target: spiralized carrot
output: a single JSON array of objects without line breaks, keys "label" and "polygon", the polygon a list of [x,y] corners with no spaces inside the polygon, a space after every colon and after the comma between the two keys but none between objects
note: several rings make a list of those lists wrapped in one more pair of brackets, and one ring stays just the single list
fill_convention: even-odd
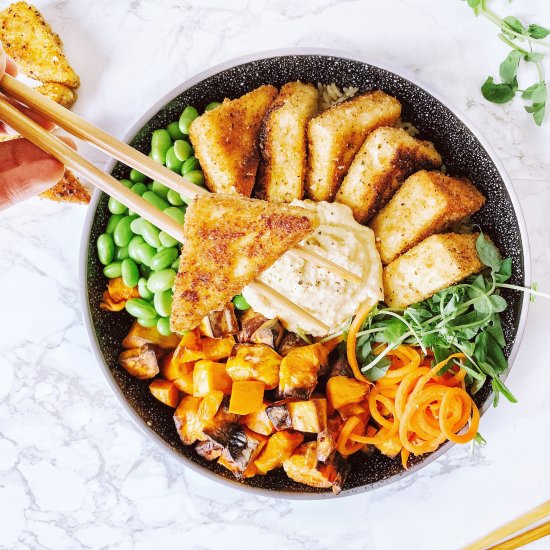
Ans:
[{"label": "spiralized carrot", "polygon": [[375,306],[376,302],[368,300],[362,304],[362,305],[356,314],[350,326],[348,333],[346,345],[347,356],[348,362],[356,379],[365,382],[370,383],[360,371],[356,355],[357,335],[363,323],[374,306]]},{"label": "spiralized carrot", "polygon": [[343,457],[348,456],[360,450],[364,445],[360,443],[352,442],[351,437],[355,430],[358,431],[363,432],[365,428],[365,425],[358,416],[351,416],[343,426],[337,441],[336,448]]},{"label": "spiralized carrot", "polygon": [[[431,357],[422,357],[418,349],[402,345],[386,354],[393,361],[385,376],[376,382],[368,397],[368,404],[371,417],[380,427],[375,434],[366,436],[360,433],[360,419],[349,418],[341,431],[337,448],[348,452],[357,448],[349,443],[370,444],[381,447],[388,445],[393,451],[397,440],[401,448],[401,462],[406,469],[410,454],[417,456],[435,450],[446,440],[465,444],[475,438],[479,425],[479,411],[472,398],[465,390],[465,371],[458,362],[443,374],[437,374],[453,359],[462,360],[466,357],[461,353],[453,354],[430,369]],[[459,433],[469,424],[469,428],[463,433]],[[380,353],[382,349],[377,349],[374,353]]]}]

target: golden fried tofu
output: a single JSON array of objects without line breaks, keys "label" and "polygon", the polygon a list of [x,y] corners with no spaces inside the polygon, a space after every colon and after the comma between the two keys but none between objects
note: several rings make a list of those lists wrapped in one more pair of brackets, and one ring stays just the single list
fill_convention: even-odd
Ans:
[{"label": "golden fried tofu", "polygon": [[306,192],[308,197],[316,201],[332,201],[355,156],[368,134],[379,127],[392,125],[399,119],[401,112],[401,105],[398,100],[381,91],[374,91],[357,96],[330,108],[310,120],[308,127],[308,166],[306,180]]},{"label": "golden fried tofu", "polygon": [[81,204],[88,204],[90,201],[90,192],[70,170],[66,169],[62,179],[55,185],[51,188],[41,193],[40,196],[44,198],[59,202],[67,202]]},{"label": "golden fried tofu", "polygon": [[174,285],[171,325],[173,331],[180,332],[194,328],[210,312],[223,306],[288,250],[313,231],[320,224],[316,214],[306,209],[284,205],[277,205],[236,195],[213,194],[197,197],[187,209],[184,231],[185,243],[182,250],[179,269]]},{"label": "golden fried tofu", "polygon": [[46,96],[66,108],[70,109],[77,99],[77,93],[72,89],[62,84],[54,82],[48,82],[35,88],[35,90]]},{"label": "golden fried tofu", "polygon": [[15,2],[0,13],[0,40],[6,53],[13,58],[25,75],[43,82],[56,82],[72,88],[77,88],[80,82],[78,76],[69,64],[62,50],[62,44],[58,35],[54,33],[39,11],[33,6],[25,2]]},{"label": "golden fried tofu", "polygon": [[277,94],[277,89],[270,85],[263,85],[235,100],[225,100],[218,108],[206,112],[193,121],[189,129],[190,138],[204,173],[206,185],[212,192],[229,193],[238,193],[250,197],[254,185],[259,161],[259,136],[261,124],[264,116]]},{"label": "golden fried tofu", "polygon": [[316,87],[311,84],[305,84],[298,81],[284,84],[275,100],[264,117],[260,134],[260,148],[262,157],[255,192],[257,197],[268,201],[289,203],[295,199],[302,199],[304,194],[304,183],[306,171],[306,136],[307,122],[318,112],[319,93]]},{"label": "golden fried tofu", "polygon": [[426,299],[440,290],[456,283],[469,276],[482,270],[484,266],[479,259],[476,248],[476,240],[479,234],[464,234],[449,233],[432,235],[386,266],[383,271],[384,292],[386,304],[393,308],[403,308]]},{"label": "golden fried tofu", "polygon": [[355,157],[345,178],[336,196],[336,201],[347,205],[352,209],[355,219],[361,223],[365,223],[390,199],[404,179],[414,172],[423,168],[430,169],[440,166],[442,161],[440,156],[431,142],[418,140],[412,137],[404,130],[400,128],[383,127],[376,130],[370,134]]},{"label": "golden fried tofu", "polygon": [[477,212],[485,202],[485,198],[469,180],[450,177],[438,172],[419,171],[408,178],[382,210],[375,216],[370,225],[375,234],[377,245],[383,264],[387,264],[427,237],[443,230],[451,224]]}]

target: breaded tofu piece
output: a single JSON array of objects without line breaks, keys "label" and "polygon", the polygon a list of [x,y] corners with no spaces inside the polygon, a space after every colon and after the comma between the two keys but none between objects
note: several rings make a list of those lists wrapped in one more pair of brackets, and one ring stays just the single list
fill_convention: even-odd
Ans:
[{"label": "breaded tofu piece", "polygon": [[59,202],[67,202],[79,204],[88,204],[90,201],[90,192],[70,170],[65,169],[65,172],[61,180],[55,185],[49,189],[41,193],[40,197]]},{"label": "breaded tofu piece", "polygon": [[479,234],[465,234],[448,233],[432,235],[392,262],[383,269],[384,301],[391,308],[403,308],[431,297],[440,290],[446,288],[483,269],[483,265],[478,256],[476,248],[476,240]]},{"label": "breaded tofu piece", "polygon": [[439,167],[443,161],[431,142],[418,140],[412,137],[404,130],[400,128],[383,127],[376,130],[369,135],[355,157],[345,178],[336,196],[336,201],[347,205],[352,209],[355,219],[360,223],[366,223],[390,199],[404,179],[416,171],[424,168],[429,169]]},{"label": "breaded tofu piece", "polygon": [[218,108],[206,112],[193,121],[189,129],[190,138],[204,173],[206,185],[210,191],[224,193],[238,193],[249,197],[254,186],[259,160],[259,136],[261,124],[264,116],[277,94],[277,88],[270,85],[263,85],[237,99],[224,101]]},{"label": "breaded tofu piece", "polygon": [[369,133],[382,126],[391,126],[399,119],[401,112],[401,103],[395,98],[379,90],[355,96],[349,100],[334,106],[311,119],[308,125],[308,168],[306,180],[306,196],[316,201],[332,201],[355,156]]},{"label": "breaded tofu piece", "polygon": [[284,84],[277,97],[268,110],[264,118],[260,134],[260,150],[262,156],[255,191],[256,196],[270,202],[290,203],[293,199],[303,199],[306,168],[306,134],[308,121],[317,114],[319,106],[319,91],[311,84],[305,84],[298,81]]},{"label": "breaded tofu piece", "polygon": [[182,249],[179,270],[175,280],[171,320],[172,331],[179,332],[195,328],[207,314],[222,307],[288,250],[317,228],[320,222],[316,214],[303,208],[270,203],[237,195],[214,194],[197,197],[188,207],[184,227],[185,244]]},{"label": "breaded tofu piece", "polygon": [[485,202],[485,198],[470,181],[447,176],[439,172],[431,172],[422,170],[412,175],[406,180],[387,204],[374,218],[370,225],[375,234],[377,245],[383,264],[387,264],[427,237],[446,229],[449,225],[477,212]]},{"label": "breaded tofu piece", "polygon": [[77,99],[77,93],[72,89],[64,85],[53,82],[48,82],[35,88],[35,90],[46,96],[66,108],[70,109]]},{"label": "breaded tofu piece", "polygon": [[19,66],[24,74],[34,79],[44,82],[56,82],[71,88],[77,88],[80,83],[79,77],[69,64],[62,50],[62,43],[58,35],[54,33],[39,11],[33,6],[25,2],[15,2],[0,13],[0,40],[5,51]]}]

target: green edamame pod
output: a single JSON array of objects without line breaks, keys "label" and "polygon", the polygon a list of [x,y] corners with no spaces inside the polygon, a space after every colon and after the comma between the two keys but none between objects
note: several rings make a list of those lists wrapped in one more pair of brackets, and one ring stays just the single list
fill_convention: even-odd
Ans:
[{"label": "green edamame pod", "polygon": [[178,159],[174,150],[174,147],[171,147],[166,154],[166,167],[175,172],[179,174],[183,165],[183,161]]},{"label": "green edamame pod", "polygon": [[134,261],[130,258],[127,258],[122,261],[121,270],[121,274],[124,284],[128,287],[132,288],[136,286],[139,280],[139,271],[138,267]]},{"label": "green edamame pod", "polygon": [[121,266],[122,262],[118,261],[117,262],[113,262],[104,267],[103,272],[104,275],[108,278],[113,279],[111,278],[116,278],[121,276]]},{"label": "green edamame pod", "polygon": [[136,253],[138,258],[141,263],[149,267],[149,265],[156,252],[155,248],[150,245],[146,242],[142,242],[136,246]]},{"label": "green edamame pod", "polygon": [[166,157],[166,153],[172,145],[172,141],[170,135],[167,130],[163,129],[158,129],[153,132],[151,143],[151,152],[153,160],[162,164],[165,164]]},{"label": "green edamame pod", "polygon": [[177,207],[171,206],[173,207],[166,208],[163,212],[180,224],[183,225],[185,220],[185,210],[183,210],[179,207]]},{"label": "green edamame pod", "polygon": [[134,183],[144,183],[146,180],[146,176],[142,173],[135,169],[131,169],[129,176],[129,179]]},{"label": "green edamame pod", "polygon": [[198,170],[195,170],[188,172],[185,174],[185,178],[193,183],[198,186],[203,187],[205,186],[205,181],[204,176],[202,171]]},{"label": "green edamame pod", "polygon": [[162,245],[166,247],[172,247],[177,245],[178,241],[165,232],[164,231],[160,231],[159,236],[159,241],[160,239]]},{"label": "green edamame pod", "polygon": [[147,328],[156,327],[159,319],[159,317],[153,317],[155,318],[147,319],[141,318],[137,318],[137,322],[142,326]]},{"label": "green edamame pod", "polygon": [[126,302],[125,309],[133,316],[138,318],[147,319],[154,319],[157,315],[154,305],[141,298],[131,298]]},{"label": "green edamame pod", "polygon": [[166,128],[172,140],[176,141],[174,140],[180,139],[184,137],[183,133],[180,131],[178,122],[170,122]]},{"label": "green edamame pod", "polygon": [[137,182],[139,183],[135,183],[131,188],[131,192],[132,191],[140,196],[142,196],[147,190],[147,186],[142,182]]},{"label": "green edamame pod", "polygon": [[141,277],[138,281],[138,290],[140,297],[148,301],[154,298],[154,294],[148,290],[147,285],[147,280],[145,277]]},{"label": "green edamame pod", "polygon": [[110,234],[104,233],[98,237],[97,242],[97,246],[98,256],[101,263],[106,266],[112,262],[114,257],[115,249],[115,245],[112,237]]},{"label": "green edamame pod", "polygon": [[142,196],[142,198],[157,208],[157,209],[162,210],[170,206],[168,202],[152,191],[146,191]]},{"label": "green edamame pod", "polygon": [[132,222],[135,218],[131,216],[125,216],[117,225],[113,234],[114,241],[116,245],[121,247],[129,244],[131,240],[134,235],[131,230],[130,226]]},{"label": "green edamame pod", "polygon": [[152,191],[154,192],[164,200],[166,200],[167,194],[169,190],[169,188],[163,184],[157,181],[153,181],[152,184]]},{"label": "green edamame pod", "polygon": [[242,294],[238,294],[240,295],[235,296],[232,301],[236,309],[243,311],[249,309],[250,307],[246,300]]},{"label": "green edamame pod", "polygon": [[117,200],[112,197],[110,197],[108,203],[108,207],[109,211],[113,214],[122,214],[126,213],[127,209],[127,207]]},{"label": "green edamame pod", "polygon": [[184,140],[177,140],[174,144],[174,152],[178,160],[185,161],[193,155],[193,149],[189,142]]},{"label": "green edamame pod", "polygon": [[172,303],[172,298],[173,294],[171,289],[169,289],[164,291],[156,293],[153,301],[155,308],[159,315],[163,317],[169,317],[171,313]]},{"label": "green edamame pod", "polygon": [[171,189],[168,191],[167,198],[168,202],[172,205],[177,206],[181,206],[186,203],[182,200],[180,194],[175,191]]},{"label": "green edamame pod", "polygon": [[115,251],[114,258],[117,261],[121,261],[129,257],[129,253],[128,246],[123,246],[125,247],[115,247]]},{"label": "green edamame pod", "polygon": [[156,293],[171,289],[176,275],[176,271],[172,269],[163,269],[165,270],[160,270],[153,273],[150,276],[147,283],[147,287],[151,292]]},{"label": "green edamame pod", "polygon": [[221,103],[217,102],[210,102],[205,108],[205,112],[213,110],[221,105]]},{"label": "green edamame pod", "polygon": [[187,106],[182,113],[179,120],[179,128],[182,133],[186,135],[189,133],[189,127],[192,122],[199,116],[198,112],[195,108],[191,106]]},{"label": "green edamame pod", "polygon": [[131,240],[128,246],[129,257],[138,263],[142,263],[137,250],[137,246],[145,242],[143,238],[139,235],[135,235]]},{"label": "green edamame pod", "polygon": [[200,169],[200,164],[197,158],[193,156],[187,159],[184,163],[182,167],[182,175],[185,176],[188,172]]},{"label": "green edamame pod", "polygon": [[161,335],[165,336],[169,336],[173,333],[172,332],[170,328],[170,318],[168,317],[159,317],[157,322],[156,325],[157,330]]},{"label": "green edamame pod", "polygon": [[146,243],[155,248],[161,247],[161,243],[159,239],[159,229],[157,228],[147,220],[143,220],[141,227],[142,232],[141,233]]},{"label": "green edamame pod", "polygon": [[156,271],[170,267],[173,262],[178,258],[179,252],[176,247],[169,247],[157,252],[150,262],[150,268]]},{"label": "green edamame pod", "polygon": [[124,216],[123,214],[118,214],[114,215],[111,215],[108,221],[106,228],[105,233],[109,234],[113,234],[117,224]]}]

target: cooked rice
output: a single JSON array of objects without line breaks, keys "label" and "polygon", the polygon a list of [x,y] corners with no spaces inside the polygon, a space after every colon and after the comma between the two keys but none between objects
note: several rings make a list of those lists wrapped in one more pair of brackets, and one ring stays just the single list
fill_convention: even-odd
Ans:
[{"label": "cooked rice", "polygon": [[353,97],[358,92],[358,88],[352,86],[343,88],[342,91],[334,82],[329,84],[324,84],[318,83],[318,88],[321,95],[321,110],[325,110],[333,106],[343,102]]}]

